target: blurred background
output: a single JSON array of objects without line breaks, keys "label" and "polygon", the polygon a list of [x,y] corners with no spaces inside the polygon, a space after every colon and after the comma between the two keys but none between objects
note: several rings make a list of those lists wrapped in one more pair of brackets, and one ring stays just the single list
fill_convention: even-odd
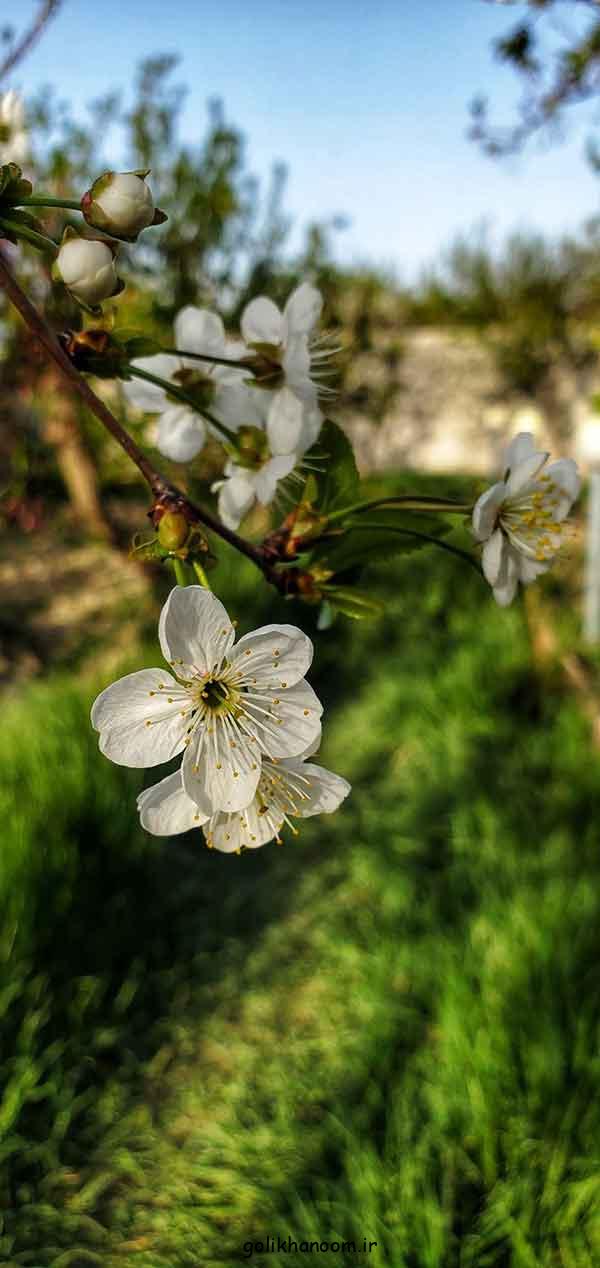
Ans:
[{"label": "blurred background", "polygon": [[[313,279],[325,296],[324,324],[342,346],[333,416],[351,435],[368,489],[476,497],[496,475],[505,443],[525,428],[556,455],[577,456],[587,477],[568,549],[556,569],[509,610],[498,610],[485,583],[456,559],[430,549],[373,562],[365,578],[386,614],[316,632],[316,610],[285,602],[221,544],[212,585],[245,630],[282,619],[303,625],[318,645],[310,679],[327,706],[322,762],[351,780],[355,790],[338,815],[310,820],[295,840],[235,858],[206,851],[195,833],[169,840],[147,837],[138,826],[134,799],[147,778],[101,758],[88,719],[93,696],[118,675],[157,662],[156,619],[173,578],[130,552],[148,534],[145,487],[0,298],[0,808],[0,1264],[37,1268],[201,1268],[312,1263],[302,1243],[349,1243],[318,1254],[319,1262],[392,1268],[594,1268],[600,1261],[600,659],[590,609],[588,495],[600,462],[600,189],[597,150],[600,20],[595,0],[444,0],[418,5],[223,0],[217,8],[185,0],[81,5],[75,0],[5,0],[0,19],[0,162],[15,158],[41,191],[77,198],[104,169],[152,168],[151,187],[170,220],[121,253],[126,289],[107,317],[170,340],[174,314],[186,303],[217,307],[233,332],[246,301],[265,292],[280,303],[300,278]],[[3,242],[1,249],[56,330],[80,328],[82,315],[51,283],[41,255]],[[185,470],[157,459],[165,472],[205,501],[222,459],[216,444]],[[152,453],[152,431],[141,415],[127,422]],[[93,384],[125,418],[118,385]],[[58,239],[69,216],[47,214],[47,232]],[[247,523],[249,534],[264,534],[270,522],[262,511]]]}]

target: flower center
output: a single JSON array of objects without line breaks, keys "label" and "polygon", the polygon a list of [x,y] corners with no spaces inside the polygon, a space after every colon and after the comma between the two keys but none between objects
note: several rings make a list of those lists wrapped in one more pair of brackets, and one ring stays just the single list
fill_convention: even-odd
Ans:
[{"label": "flower center", "polygon": [[253,350],[253,355],[247,358],[246,361],[254,376],[256,384],[263,388],[275,390],[282,386],[284,381],[284,375],[282,365],[282,358],[283,350],[281,346],[264,342],[256,342],[249,345]]},{"label": "flower center", "polygon": [[236,711],[239,693],[220,679],[212,678],[204,682],[195,693],[198,699],[198,703],[202,705],[213,714],[221,714]]},{"label": "flower center", "polygon": [[258,470],[270,457],[269,443],[265,432],[254,426],[248,426],[238,429],[235,450],[232,446],[231,452],[235,462],[239,466],[247,469]]},{"label": "flower center", "polygon": [[557,487],[549,476],[543,475],[538,480],[534,489],[505,503],[500,512],[498,521],[517,546],[525,547],[535,558],[538,562],[543,562],[553,557],[561,545],[565,532],[564,524],[555,520],[554,514],[561,501],[561,490]]},{"label": "flower center", "polygon": [[183,388],[198,406],[200,410],[207,409],[211,406],[215,392],[215,381],[210,375],[194,369],[184,367],[173,374],[173,382]]}]

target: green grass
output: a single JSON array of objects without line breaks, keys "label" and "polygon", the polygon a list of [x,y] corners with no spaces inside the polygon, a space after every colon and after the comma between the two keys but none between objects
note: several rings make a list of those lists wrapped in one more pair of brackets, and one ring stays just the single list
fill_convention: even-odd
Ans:
[{"label": "green grass", "polygon": [[[591,1268],[600,1262],[600,770],[577,706],[556,687],[534,677],[521,611],[499,612],[479,578],[446,556],[425,552],[380,566],[376,587],[387,603],[386,617],[372,625],[341,624],[320,638],[311,679],[327,703],[324,761],[354,781],[354,793],[338,815],[308,822],[299,839],[236,858],[205,851],[194,834],[170,842],[147,838],[137,826],[133,804],[143,776],[114,767],[99,756],[86,718],[97,684],[51,679],[4,703],[0,738],[2,833],[2,1096],[0,1114],[3,1224],[0,1262],[34,1268],[238,1268],[245,1243],[274,1238],[377,1241],[371,1253],[255,1253],[248,1262],[268,1268],[314,1263],[394,1268]],[[253,574],[229,562],[220,587],[244,630],[263,620],[296,619],[294,609],[254,587]],[[123,668],[157,660],[149,647]]]}]

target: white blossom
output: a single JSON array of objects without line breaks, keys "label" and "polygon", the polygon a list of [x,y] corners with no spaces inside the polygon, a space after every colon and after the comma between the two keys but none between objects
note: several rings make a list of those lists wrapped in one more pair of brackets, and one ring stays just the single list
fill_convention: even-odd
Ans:
[{"label": "white blossom", "polygon": [[255,501],[266,506],[273,502],[279,482],[289,476],[318,435],[322,424],[322,415],[316,406],[303,402],[286,387],[273,395],[263,394],[267,399],[268,408],[262,429],[250,429],[239,438],[247,441],[238,458],[231,459],[225,466],[224,479],[215,483],[212,488],[219,491],[218,508],[221,519],[229,528],[236,529]]},{"label": "white blossom", "polygon": [[323,364],[335,351],[314,333],[322,308],[322,298],[318,290],[304,282],[289,296],[282,313],[271,299],[263,296],[255,298],[245,307],[241,320],[242,335],[254,356],[257,381],[265,386],[279,387],[283,381],[303,402],[315,406],[319,394],[328,390],[318,379],[323,370]]},{"label": "white blossom", "polygon": [[20,96],[12,89],[0,95],[0,164],[6,164],[12,162],[18,165],[22,164],[27,160],[29,153],[29,139],[25,124],[25,113],[24,104]]},{"label": "white blossom", "polygon": [[322,813],[335,812],[352,788],[344,778],[306,760],[315,747],[311,745],[311,752],[294,759],[284,759],[275,763],[263,757],[260,777],[254,797],[246,807],[235,813],[220,812],[208,817],[201,814],[196,804],[185,792],[180,769],[141,793],[137,803],[142,826],[153,835],[174,835],[202,826],[207,845],[224,853],[233,853],[244,848],[255,849],[274,839],[280,841],[280,833],[285,824],[295,836],[299,832],[293,821]]},{"label": "white blossom", "polygon": [[105,689],[92,706],[92,724],[100,733],[100,750],[118,765],[148,767],[167,762],[183,751],[182,774],[183,787],[202,815],[243,810],[254,797],[260,776],[261,757],[288,758],[302,753],[320,737],[322,706],[304,677],[314,655],[312,643],[302,631],[292,625],[268,625],[234,642],[234,627],[219,599],[200,586],[174,587],[162,609],[159,625],[160,648],[173,673],[154,668],[131,673]]},{"label": "white blossom", "polygon": [[[237,430],[240,426],[260,423],[262,408],[260,391],[247,386],[247,370],[199,361],[194,358],[162,354],[136,359],[133,365],[166,380],[181,388],[230,430]],[[129,402],[144,412],[157,414],[156,442],[158,450],[166,457],[177,462],[189,462],[200,452],[206,441],[207,429],[221,439],[221,433],[190,407],[170,399],[167,391],[156,385],[133,378],[125,382],[124,389]],[[221,318],[213,312],[189,305],[183,308],[176,317],[174,327],[175,346],[187,352],[235,360],[244,350],[242,345],[228,342]]]},{"label": "white blossom", "polygon": [[473,530],[476,538],[483,543],[482,568],[499,605],[506,606],[514,599],[518,583],[528,584],[550,568],[565,537],[565,520],[580,489],[580,481],[576,463],[570,459],[562,459],[547,465],[550,454],[536,450],[533,435],[524,431],[516,436],[506,452],[504,463],[504,478],[495,484],[478,499],[473,511]]},{"label": "white blossom", "polygon": [[117,276],[113,249],[101,241],[71,236],[64,241],[59,250],[54,266],[59,276],[75,298],[90,307],[95,307],[116,293],[122,288]]},{"label": "white blossom", "polygon": [[155,206],[151,191],[142,174],[134,172],[117,173],[107,172],[95,182],[82,199],[82,210],[87,222],[102,231],[127,240],[134,240],[141,231],[154,222]]}]

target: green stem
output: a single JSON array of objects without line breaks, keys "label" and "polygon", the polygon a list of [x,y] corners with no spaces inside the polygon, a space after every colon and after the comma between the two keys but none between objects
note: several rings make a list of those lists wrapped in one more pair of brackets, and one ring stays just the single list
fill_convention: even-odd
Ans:
[{"label": "green stem", "polygon": [[[391,532],[428,542],[460,558],[474,568],[479,576],[482,577],[481,569],[474,556],[456,546],[451,545],[443,539],[421,532],[388,525],[384,523],[375,523],[369,522],[369,530],[373,529]],[[358,521],[354,523],[350,522],[347,527],[361,527],[361,523]]]},{"label": "green stem", "polygon": [[199,561],[195,560],[192,564],[193,569],[201,585],[205,588],[209,590],[211,589],[210,584],[205,571],[202,565]]},{"label": "green stem", "polygon": [[130,363],[126,363],[124,368],[133,376],[152,383],[162,388],[169,397],[181,402],[197,413],[219,431],[231,442],[236,443],[236,434],[225,426],[208,411],[200,408],[194,398],[176,385]]},{"label": "green stem", "polygon": [[53,240],[23,224],[17,221],[12,221],[9,217],[2,216],[0,219],[0,232],[2,228],[7,229],[18,238],[25,240],[38,249],[46,251],[51,251],[55,257],[58,253],[59,247]]},{"label": "green stem", "polygon": [[172,557],[172,562],[176,578],[178,585],[186,587],[189,583],[189,578],[187,568],[184,562],[180,559],[176,557]]},{"label": "green stem", "polygon": [[472,511],[472,504],[462,503],[457,503],[449,499],[424,496],[408,495],[400,495],[353,504],[327,515],[329,524],[348,515],[367,510],[389,507],[397,507],[401,509],[428,512],[438,511],[446,513],[468,513]]},{"label": "green stem", "polygon": [[81,211],[81,204],[79,201],[62,199],[40,194],[19,199],[19,202],[11,205],[20,206],[52,207]]},{"label": "green stem", "polygon": [[200,354],[186,350],[166,348],[162,348],[161,351],[168,354],[201,361],[223,366],[228,367],[244,369],[248,374],[252,373],[251,367],[245,359],[232,359],[205,354]]}]

